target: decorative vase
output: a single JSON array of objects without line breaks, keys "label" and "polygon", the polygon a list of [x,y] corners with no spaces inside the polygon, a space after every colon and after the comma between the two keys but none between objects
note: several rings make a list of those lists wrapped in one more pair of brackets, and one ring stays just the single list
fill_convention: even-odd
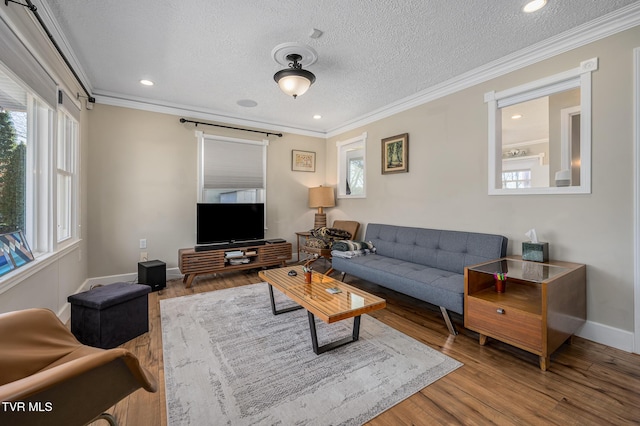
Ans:
[{"label": "decorative vase", "polygon": [[495,291],[498,293],[504,293],[506,290],[506,280],[500,280],[496,279],[495,282]]},{"label": "decorative vase", "polygon": [[310,284],[312,280],[311,277],[312,273],[310,270],[309,272],[305,272],[304,275],[305,283]]}]

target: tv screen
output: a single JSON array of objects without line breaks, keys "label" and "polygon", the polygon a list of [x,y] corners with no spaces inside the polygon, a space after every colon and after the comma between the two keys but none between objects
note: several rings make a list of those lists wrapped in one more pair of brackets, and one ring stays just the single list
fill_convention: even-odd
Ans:
[{"label": "tv screen", "polygon": [[215,203],[197,203],[197,244],[209,244],[224,243],[236,241],[259,240],[264,238],[264,204],[232,203],[225,204]]}]

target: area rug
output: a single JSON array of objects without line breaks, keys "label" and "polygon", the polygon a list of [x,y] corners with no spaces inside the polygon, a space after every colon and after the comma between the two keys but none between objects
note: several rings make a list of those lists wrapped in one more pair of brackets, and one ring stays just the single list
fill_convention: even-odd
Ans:
[{"label": "area rug", "polygon": [[[306,310],[298,310],[275,316],[271,312],[267,283],[262,283],[160,301],[168,425],[359,425],[371,419],[462,365],[457,361],[393,329],[368,315],[362,315],[359,341],[320,355],[313,353]],[[316,319],[320,345],[351,335],[353,320],[349,319],[329,325]],[[274,290],[279,308],[294,304],[286,296]]]}]

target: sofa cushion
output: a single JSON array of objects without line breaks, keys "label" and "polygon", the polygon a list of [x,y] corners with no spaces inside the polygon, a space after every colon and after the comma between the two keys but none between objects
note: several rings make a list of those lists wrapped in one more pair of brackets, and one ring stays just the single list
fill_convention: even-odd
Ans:
[{"label": "sofa cushion", "polygon": [[415,263],[376,254],[356,257],[349,259],[333,258],[332,265],[336,270],[343,271],[368,281],[377,283],[383,286],[439,306],[443,306],[449,310],[462,314],[464,286],[464,276],[459,274]]},{"label": "sofa cushion", "polygon": [[366,232],[365,241],[371,241],[376,248],[378,254],[418,264],[461,274],[464,274],[464,267],[504,256],[506,251],[507,238],[497,235],[457,231],[441,230],[378,224],[368,224]]}]

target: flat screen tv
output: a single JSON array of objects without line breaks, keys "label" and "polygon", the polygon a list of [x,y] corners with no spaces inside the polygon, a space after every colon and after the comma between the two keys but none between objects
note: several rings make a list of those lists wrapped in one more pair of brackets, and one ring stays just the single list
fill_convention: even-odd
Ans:
[{"label": "flat screen tv", "polygon": [[202,245],[257,240],[264,239],[264,204],[232,203],[197,203],[197,244]]}]

